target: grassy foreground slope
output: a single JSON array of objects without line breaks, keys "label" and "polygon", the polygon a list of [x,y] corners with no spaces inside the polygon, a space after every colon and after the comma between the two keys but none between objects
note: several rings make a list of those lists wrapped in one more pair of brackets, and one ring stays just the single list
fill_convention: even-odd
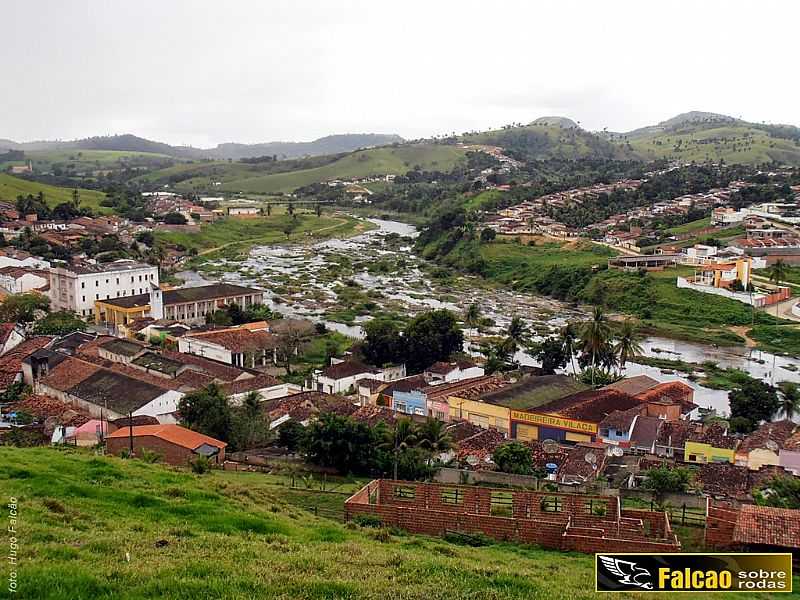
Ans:
[{"label": "grassy foreground slope", "polygon": [[[73,188],[59,187],[27,180],[9,175],[0,173],[0,200],[13,203],[19,195],[36,195],[41,191],[44,195],[45,200],[50,208],[64,202],[72,201]],[[100,202],[105,198],[105,194],[96,190],[79,189],[81,205],[102,213],[112,212],[108,208],[100,207]]]},{"label": "grassy foreground slope", "polygon": [[[508,544],[471,548],[436,539],[344,525],[332,519],[314,516],[289,499],[291,491],[262,474],[219,472],[198,475],[133,460],[93,456],[88,452],[47,448],[19,449],[2,447],[0,451],[0,485],[4,496],[17,499],[20,520],[17,526],[19,590],[13,598],[38,600],[172,598],[281,598],[526,599],[593,598],[593,556],[554,552]],[[769,597],[756,594],[736,594],[740,599]],[[0,598],[12,597],[3,583]],[[647,594],[648,598],[667,598],[675,595]],[[724,598],[722,594],[706,594],[704,598]]]}]

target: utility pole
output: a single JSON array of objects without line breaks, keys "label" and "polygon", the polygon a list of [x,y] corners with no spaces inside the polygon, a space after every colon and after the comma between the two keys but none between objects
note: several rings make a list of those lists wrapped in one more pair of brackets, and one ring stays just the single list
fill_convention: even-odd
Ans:
[{"label": "utility pole", "polygon": [[134,452],[133,445],[133,429],[132,416],[132,412],[129,412],[129,447],[130,457],[133,457]]}]

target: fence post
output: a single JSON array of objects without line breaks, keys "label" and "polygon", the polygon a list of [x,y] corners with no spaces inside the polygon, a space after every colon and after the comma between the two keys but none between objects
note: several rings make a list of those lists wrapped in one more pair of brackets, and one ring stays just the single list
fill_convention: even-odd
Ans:
[{"label": "fence post", "polygon": [[685,525],[686,511],[686,505],[684,501],[682,508],[682,525]]}]

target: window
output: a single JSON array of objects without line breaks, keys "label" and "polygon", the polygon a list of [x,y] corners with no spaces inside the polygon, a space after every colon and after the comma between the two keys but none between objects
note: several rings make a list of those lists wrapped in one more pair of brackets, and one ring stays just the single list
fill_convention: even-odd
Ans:
[{"label": "window", "polygon": [[399,485],[394,487],[393,493],[393,497],[397,500],[403,500],[403,501],[415,499],[416,490],[416,486],[403,486]]},{"label": "window", "polygon": [[562,512],[563,507],[561,497],[557,496],[544,496],[541,501],[540,506],[542,512]]},{"label": "window", "polygon": [[85,289],[85,282],[81,282],[81,287]]},{"label": "window", "polygon": [[107,278],[105,281],[106,285],[107,284],[109,283],[109,279]]},{"label": "window", "polygon": [[139,275],[139,280],[141,283],[142,279],[142,275]]},{"label": "window", "polygon": [[96,294],[96,300],[99,300],[99,294]]},{"label": "window", "polygon": [[442,504],[449,504],[453,505],[462,504],[464,499],[464,492],[459,488],[446,488],[441,490],[441,500]]},{"label": "window", "polygon": [[513,513],[513,496],[512,492],[492,492],[490,502],[490,515],[497,516],[511,517]]},{"label": "window", "polygon": [[116,279],[116,285],[119,285],[120,281],[118,276]]},{"label": "window", "polygon": [[95,281],[96,287],[99,287],[99,280],[97,280]]},{"label": "window", "polygon": [[86,302],[86,296],[84,296],[86,295],[82,296],[82,302]]}]

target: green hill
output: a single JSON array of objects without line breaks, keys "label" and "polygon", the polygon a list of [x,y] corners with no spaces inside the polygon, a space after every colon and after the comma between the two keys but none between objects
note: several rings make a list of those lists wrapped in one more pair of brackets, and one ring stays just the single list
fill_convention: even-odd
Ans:
[{"label": "green hill", "polygon": [[[58,187],[27,180],[9,175],[0,173],[0,201],[4,201],[14,203],[19,195],[37,195],[41,190],[49,207],[53,207],[61,203],[72,201],[73,188]],[[81,205],[91,208],[96,211],[107,213],[112,211],[108,208],[100,206],[100,202],[105,198],[105,194],[98,191],[79,188]]]},{"label": "green hill", "polygon": [[528,126],[508,128],[466,135],[461,138],[462,142],[499,146],[518,159],[539,160],[552,158],[569,159],[596,158],[617,159],[631,159],[636,158],[630,150],[621,144],[614,144],[598,135],[567,124],[574,122],[560,117],[545,117],[536,120]]},{"label": "green hill", "polygon": [[[288,477],[270,474],[215,471],[202,476],[141,461],[97,456],[73,449],[0,447],[0,483],[6,502],[15,497],[20,518],[16,527],[20,557],[17,568],[18,592],[9,595],[5,581],[0,589],[0,597],[37,600],[178,598],[419,599],[584,599],[600,597],[594,590],[593,557],[501,543],[474,548],[430,538],[340,523],[344,494],[290,488]],[[353,491],[360,483],[337,482],[341,491]],[[743,600],[762,596],[744,593],[736,595]],[[706,598],[723,598],[722,594],[706,594]],[[647,594],[664,600],[670,595]]]},{"label": "green hill", "polygon": [[[266,194],[292,191],[299,187],[335,179],[368,177],[373,175],[404,174],[418,166],[422,169],[448,171],[465,158],[465,151],[454,146],[435,144],[408,144],[362,150],[343,155],[326,156],[294,161],[281,161],[259,165],[215,161],[177,166],[145,175],[141,179],[150,183],[174,181],[177,188],[183,190],[217,190]],[[306,169],[303,165],[314,165]],[[222,184],[216,187],[215,181]]]}]

